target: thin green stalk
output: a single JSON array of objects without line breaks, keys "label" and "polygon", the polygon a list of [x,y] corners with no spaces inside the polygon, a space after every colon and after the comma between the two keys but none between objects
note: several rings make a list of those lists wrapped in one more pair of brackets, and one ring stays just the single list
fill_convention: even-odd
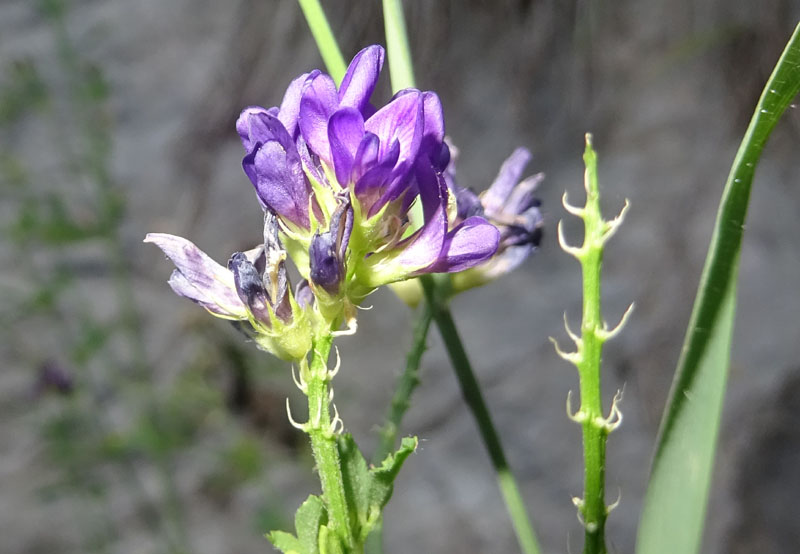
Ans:
[{"label": "thin green stalk", "polygon": [[580,380],[581,410],[584,418],[582,425],[585,469],[583,514],[585,531],[584,552],[602,554],[606,552],[604,532],[606,518],[605,491],[605,455],[607,432],[604,425],[597,425],[597,421],[603,418],[600,369],[603,341],[599,334],[602,329],[601,300],[601,270],[603,254],[603,237],[604,223],[600,212],[595,155],[589,143],[584,157],[586,165],[587,196],[584,219],[586,227],[584,243],[585,255],[581,261],[583,277],[583,306],[581,327],[583,344],[583,359],[578,365]]},{"label": "thin green stalk", "polygon": [[[477,422],[481,436],[496,472],[498,483],[523,554],[538,554],[540,549],[517,483],[509,467],[498,435],[493,424],[467,355],[447,304],[449,283],[449,277],[443,275],[441,284],[429,276],[421,276],[420,280],[424,293],[427,306],[431,312],[443,339],[466,402]],[[383,0],[384,19],[392,89],[396,92],[404,88],[415,87],[413,66],[402,7],[400,0]],[[409,215],[412,220],[421,221],[421,209],[418,203]]]},{"label": "thin green stalk", "polygon": [[416,87],[412,62],[401,0],[383,0],[383,8],[389,67],[392,86],[394,92],[403,89]]},{"label": "thin green stalk", "polygon": [[339,535],[350,553],[354,545],[354,539],[350,525],[336,437],[331,423],[329,382],[331,378],[327,363],[333,337],[330,332],[316,341],[307,384],[307,391],[309,419],[305,429],[310,438],[312,449],[320,479],[324,501],[327,507],[330,529]]},{"label": "thin green stalk", "polygon": [[461,340],[446,301],[446,295],[441,294],[441,289],[429,275],[420,278],[426,300],[432,311],[461,388],[463,396],[478,425],[479,431],[497,475],[497,480],[522,551],[526,554],[538,554],[540,549],[515,478],[510,470],[497,432],[493,423],[468,357]]},{"label": "thin green stalk", "polygon": [[601,357],[604,342],[621,330],[630,309],[616,328],[610,331],[603,321],[601,311],[601,271],[604,246],[622,221],[628,204],[614,221],[606,222],[600,212],[596,154],[591,145],[591,136],[587,134],[584,158],[586,168],[585,179],[586,201],[584,207],[575,207],[567,204],[565,195],[564,205],[567,210],[583,220],[585,228],[584,242],[580,248],[567,245],[559,226],[559,242],[564,250],[575,257],[581,265],[583,280],[583,306],[580,338],[567,327],[567,332],[576,345],[576,352],[565,353],[556,345],[556,350],[561,357],[577,366],[579,375],[581,404],[577,413],[567,415],[582,427],[584,459],[584,496],[574,500],[585,530],[584,554],[606,554],[605,535],[605,524],[610,508],[605,505],[605,459],[607,436],[621,423],[621,415],[618,407],[619,395],[615,396],[608,418],[603,413],[601,390]]},{"label": "thin green stalk", "polygon": [[396,387],[386,418],[384,426],[379,430],[380,442],[373,459],[374,463],[378,464],[393,451],[402,419],[410,405],[410,397],[420,381],[419,374],[419,369],[422,356],[426,348],[427,337],[433,317],[432,309],[428,303],[422,303],[415,325],[412,345],[407,354],[405,370],[398,379]]},{"label": "thin green stalk", "polygon": [[342,55],[319,0],[297,0],[309,25],[312,34],[315,40],[328,72],[337,84],[340,84],[345,73],[347,65]]}]

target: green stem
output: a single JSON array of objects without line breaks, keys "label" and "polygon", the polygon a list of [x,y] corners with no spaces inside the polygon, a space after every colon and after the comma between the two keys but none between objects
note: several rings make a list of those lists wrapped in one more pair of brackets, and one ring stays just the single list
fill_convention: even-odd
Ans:
[{"label": "green stem", "polygon": [[606,552],[604,530],[607,513],[605,502],[605,452],[608,432],[605,427],[596,423],[603,418],[601,391],[600,364],[603,342],[596,332],[601,327],[600,302],[600,271],[602,260],[602,246],[598,248],[590,248],[583,262],[583,319],[582,323],[583,361],[578,364],[580,383],[584,460],[584,500],[582,512],[585,530],[584,554],[602,554]]},{"label": "green stem", "polygon": [[410,397],[420,381],[419,374],[419,369],[422,356],[426,348],[427,337],[433,316],[429,303],[423,303],[415,325],[412,345],[407,355],[405,369],[398,379],[397,385],[386,417],[386,422],[379,432],[380,442],[372,462],[378,464],[394,450],[398,432],[402,419],[410,405]]},{"label": "green stem", "polygon": [[338,86],[343,78],[347,65],[337,43],[319,0],[298,0],[311,31],[328,72],[334,80]]},{"label": "green stem", "polygon": [[538,554],[540,549],[515,478],[511,472],[502,447],[499,436],[493,423],[468,357],[446,302],[447,297],[431,276],[424,276],[420,278],[426,301],[432,311],[461,388],[462,394],[478,425],[479,431],[497,475],[497,480],[522,551],[526,554]]},{"label": "green stem", "polygon": [[572,208],[568,210],[582,218],[585,228],[584,241],[580,249],[567,246],[559,230],[559,239],[564,250],[575,256],[581,264],[583,284],[583,306],[580,338],[570,335],[576,342],[577,350],[573,355],[557,351],[566,359],[575,363],[579,373],[581,405],[577,414],[570,416],[582,426],[584,458],[584,497],[576,502],[585,530],[584,554],[606,554],[605,527],[608,511],[605,501],[605,454],[608,435],[619,423],[615,397],[611,415],[607,418],[603,414],[601,390],[601,362],[603,343],[617,330],[609,332],[602,318],[601,309],[601,273],[604,245],[621,222],[625,211],[613,222],[604,221],[600,210],[597,171],[597,157],[591,145],[591,136],[587,134],[584,158],[586,167],[585,178],[586,201],[584,208]]},{"label": "green stem", "polygon": [[413,67],[401,0],[383,0],[383,8],[388,60],[393,92],[407,88],[416,88]]},{"label": "green stem", "polygon": [[350,525],[336,436],[331,427],[329,382],[330,378],[327,363],[333,336],[329,333],[316,341],[307,384],[307,393],[309,418],[306,429],[311,441],[312,449],[321,483],[323,497],[328,512],[329,526],[342,540],[347,548],[346,552],[351,552],[354,545],[354,539]]}]

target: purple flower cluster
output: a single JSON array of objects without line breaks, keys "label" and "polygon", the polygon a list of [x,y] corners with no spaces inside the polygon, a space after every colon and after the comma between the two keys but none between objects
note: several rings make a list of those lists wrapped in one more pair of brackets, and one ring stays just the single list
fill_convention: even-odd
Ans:
[{"label": "purple flower cluster", "polygon": [[[384,62],[384,49],[370,45],[355,56],[338,88],[332,78],[318,69],[292,80],[279,107],[246,107],[235,124],[245,150],[242,168],[253,184],[265,215],[264,244],[249,252],[234,254],[224,268],[186,239],[166,234],[149,234],[145,240],[158,245],[177,266],[169,283],[177,294],[189,298],[219,317],[249,322],[248,331],[262,347],[286,359],[301,360],[309,350],[316,329],[355,324],[355,307],[376,287],[433,272],[463,272],[480,264],[500,270],[514,266],[538,243],[540,220],[530,186],[516,185],[526,156],[517,152],[482,200],[454,183],[450,149],[446,142],[442,106],[436,93],[411,89],[399,91],[385,106],[377,108],[370,102]],[[284,267],[290,257],[304,279],[293,294]]]},{"label": "purple flower cluster", "polygon": [[[399,92],[384,106],[377,110],[370,102],[384,61],[384,50],[379,46],[368,46],[354,57],[338,90],[332,78],[317,70],[296,78],[290,85],[279,108],[245,108],[236,124],[246,152],[242,166],[254,185],[262,205],[279,216],[289,252],[295,261],[308,258],[308,265],[298,264],[315,289],[356,300],[380,285],[425,273],[460,271],[483,262],[495,253],[499,240],[498,230],[479,215],[455,223],[448,218],[448,190],[443,172],[449,160],[449,150],[444,141],[444,124],[441,104],[435,92],[407,89]],[[414,222],[408,211],[418,201],[423,220]]]}]

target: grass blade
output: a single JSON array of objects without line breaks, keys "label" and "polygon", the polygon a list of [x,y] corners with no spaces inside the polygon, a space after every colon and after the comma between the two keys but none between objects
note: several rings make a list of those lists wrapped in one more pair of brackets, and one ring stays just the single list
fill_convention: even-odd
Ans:
[{"label": "grass blade", "polygon": [[736,302],[738,263],[744,224],[754,171],[766,141],[780,117],[800,90],[800,23],[792,35],[763,92],[736,156],[723,193],[709,249],[669,399],[661,425],[637,541],[637,553],[642,554],[695,554],[700,546],[729,362]]}]

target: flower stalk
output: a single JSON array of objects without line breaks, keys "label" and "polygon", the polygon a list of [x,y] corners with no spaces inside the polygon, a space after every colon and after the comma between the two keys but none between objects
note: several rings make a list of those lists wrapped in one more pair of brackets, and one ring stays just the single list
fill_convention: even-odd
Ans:
[{"label": "flower stalk", "polygon": [[389,61],[389,65],[392,87],[394,91],[416,87],[409,45],[401,0],[383,0],[382,4],[385,24],[385,31]]},{"label": "flower stalk", "polygon": [[585,531],[584,554],[606,554],[605,537],[605,524],[608,514],[613,507],[605,505],[605,456],[607,436],[621,424],[622,416],[618,405],[621,400],[621,392],[616,393],[608,417],[603,414],[600,368],[603,344],[622,329],[634,305],[629,306],[618,326],[610,330],[601,315],[601,270],[604,246],[622,222],[628,207],[627,200],[622,211],[614,220],[604,221],[600,210],[596,152],[592,149],[591,135],[587,134],[584,157],[586,201],[584,207],[576,207],[569,204],[565,193],[563,203],[567,211],[583,220],[585,229],[583,245],[579,247],[569,246],[564,238],[561,221],[558,227],[559,242],[564,251],[576,258],[582,266],[583,288],[583,308],[580,337],[572,332],[565,319],[566,331],[577,347],[574,352],[564,352],[551,337],[559,356],[578,367],[581,406],[577,412],[571,413],[571,394],[567,399],[567,415],[582,427],[585,471],[583,498],[573,498]]},{"label": "flower stalk", "polygon": [[419,371],[422,356],[426,348],[428,334],[433,317],[433,312],[430,304],[424,302],[421,307],[415,323],[412,345],[407,354],[405,369],[398,379],[385,422],[379,431],[380,442],[373,459],[374,463],[379,463],[394,450],[399,428],[403,417],[410,406],[410,399],[413,392],[420,382]]},{"label": "flower stalk", "polygon": [[[354,551],[354,538],[350,523],[337,442],[337,428],[342,424],[334,405],[334,418],[332,420],[330,411],[333,397],[330,381],[338,370],[338,365],[329,371],[327,363],[333,339],[332,333],[325,333],[315,341],[310,368],[305,361],[301,362],[300,376],[296,383],[308,400],[308,421],[304,424],[292,423],[308,434],[321,483],[323,501],[327,509],[330,530],[337,534],[348,552]],[[293,421],[290,413],[289,418]]]},{"label": "flower stalk", "polygon": [[297,0],[300,6],[329,73],[336,83],[340,83],[345,73],[347,65],[332,31],[319,0]]},{"label": "flower stalk", "polygon": [[518,486],[506,459],[500,439],[485,402],[479,385],[447,304],[447,295],[442,293],[449,287],[449,278],[442,275],[441,284],[437,283],[431,276],[424,276],[420,279],[427,303],[432,311],[460,386],[466,403],[476,420],[481,437],[486,447],[496,474],[499,486],[522,552],[526,554],[538,554],[540,549]]}]

